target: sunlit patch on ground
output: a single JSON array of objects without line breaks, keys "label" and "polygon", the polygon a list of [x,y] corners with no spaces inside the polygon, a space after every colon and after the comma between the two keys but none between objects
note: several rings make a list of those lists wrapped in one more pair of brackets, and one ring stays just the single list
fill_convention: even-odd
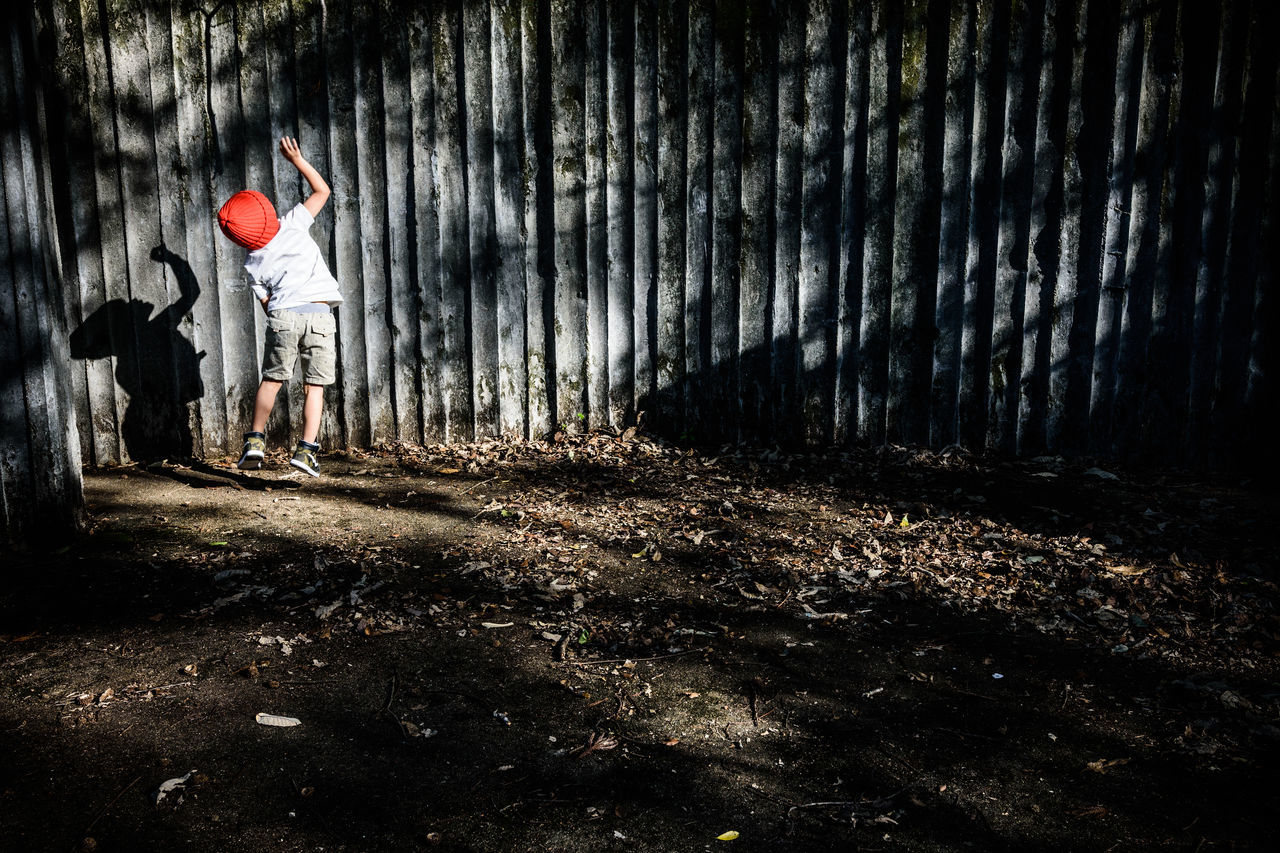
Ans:
[{"label": "sunlit patch on ground", "polygon": [[[749,451],[693,452],[630,435],[560,436],[561,440],[329,454],[320,480],[293,477],[283,456],[248,476],[224,461],[87,472],[91,531],[46,553],[8,555],[10,585],[0,595],[0,729],[6,762],[0,772],[0,819],[18,849],[374,850],[379,849],[834,849],[1263,849],[1276,806],[1280,703],[1272,499],[1240,485],[1163,472],[1141,474],[1048,458],[1015,463],[902,449],[807,455]],[[300,724],[262,725],[262,713]]]}]

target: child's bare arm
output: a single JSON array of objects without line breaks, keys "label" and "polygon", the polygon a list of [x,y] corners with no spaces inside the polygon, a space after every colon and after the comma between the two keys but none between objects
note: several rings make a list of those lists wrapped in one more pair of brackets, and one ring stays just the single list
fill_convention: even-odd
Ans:
[{"label": "child's bare arm", "polygon": [[314,219],[328,200],[330,193],[330,188],[318,172],[301,154],[297,140],[289,137],[282,137],[280,144],[281,151],[307,181],[313,193],[302,203]]}]

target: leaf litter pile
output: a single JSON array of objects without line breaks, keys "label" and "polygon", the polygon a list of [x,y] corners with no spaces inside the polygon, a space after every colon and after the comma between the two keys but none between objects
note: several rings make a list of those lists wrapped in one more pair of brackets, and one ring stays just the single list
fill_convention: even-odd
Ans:
[{"label": "leaf litter pile", "polygon": [[[233,473],[228,462],[199,466],[164,465],[87,474],[93,531],[64,558],[79,581],[97,559],[116,567],[91,581],[95,603],[129,600],[139,618],[84,631],[31,603],[32,590],[11,592],[3,613],[28,612],[24,633],[1,636],[5,737],[27,749],[45,726],[86,737],[144,705],[162,720],[208,718],[210,746],[196,756],[159,737],[149,791],[191,764],[180,812],[138,817],[124,795],[84,837],[98,845],[112,825],[166,840],[240,827],[218,849],[277,849],[268,840],[282,823],[329,849],[365,849],[359,839],[460,849],[800,849],[1265,849],[1277,795],[1280,724],[1275,497],[1227,482],[1183,473],[1138,473],[1051,457],[1014,461],[902,448],[794,454],[727,447],[717,453],[679,448],[628,430],[431,448],[399,444],[333,456],[319,482],[300,482],[278,460],[258,477]],[[265,762],[293,761],[297,775],[244,803],[246,736]],[[81,673],[64,657],[73,643],[156,665],[111,685],[109,665]],[[299,758],[277,740],[321,736],[331,761]],[[0,817],[27,802],[18,779],[6,780]],[[370,733],[358,747],[339,735],[351,726]],[[85,794],[100,809],[116,791]],[[354,786],[369,793],[352,804],[341,792]],[[138,589],[168,591],[139,604]]]}]

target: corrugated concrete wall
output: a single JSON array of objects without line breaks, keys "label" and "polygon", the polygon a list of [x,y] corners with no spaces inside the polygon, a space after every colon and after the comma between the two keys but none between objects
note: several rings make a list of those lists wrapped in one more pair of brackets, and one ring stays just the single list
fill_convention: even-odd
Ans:
[{"label": "corrugated concrete wall", "polygon": [[50,177],[40,132],[43,125],[34,35],[29,16],[0,16],[0,197],[0,543],[56,543],[81,524],[83,509],[80,450],[68,378],[69,360],[52,220],[49,216]]},{"label": "corrugated concrete wall", "polygon": [[[261,1],[41,0],[57,202],[83,446],[93,461],[230,450],[238,444],[258,377],[262,321],[240,272],[243,253],[218,234],[212,213],[235,189],[259,188],[288,209],[304,188],[273,146],[293,134],[335,190],[314,231],[348,297],[340,313],[340,382],[330,391],[322,439],[327,446],[545,433],[556,425],[644,424],[678,437],[767,442],[897,442],[1125,456],[1167,463],[1226,464],[1265,446],[1262,415],[1274,386],[1274,343],[1263,334],[1274,311],[1278,120],[1276,3],[1083,0],[730,2],[286,0]],[[276,442],[296,433],[301,389],[294,382],[270,426]]]}]

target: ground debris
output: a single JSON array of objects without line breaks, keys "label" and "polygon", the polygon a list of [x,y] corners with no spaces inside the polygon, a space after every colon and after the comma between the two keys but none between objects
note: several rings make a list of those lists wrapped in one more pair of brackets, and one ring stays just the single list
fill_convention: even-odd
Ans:
[{"label": "ground debris", "polygon": [[159,806],[171,794],[176,794],[172,804],[176,806],[181,805],[184,799],[184,792],[188,783],[198,772],[194,769],[183,776],[169,779],[159,785],[153,796],[154,805]]},{"label": "ground debris", "polygon": [[581,759],[595,752],[610,750],[617,748],[619,743],[615,737],[598,731],[593,731],[588,735],[584,744],[572,753],[575,758]]},{"label": "ground debris", "polygon": [[821,812],[829,819],[856,827],[862,825],[897,825],[905,813],[904,809],[893,807],[896,794],[883,798],[867,798],[851,801],[819,801],[797,804],[790,807],[787,812],[787,817],[792,820],[802,812],[809,810]]},{"label": "ground debris", "polygon": [[[244,489],[203,489],[150,469],[85,473],[92,530],[66,554],[13,572],[17,586],[0,593],[7,635],[0,638],[0,719],[17,781],[0,793],[0,822],[26,835],[105,805],[113,818],[92,834],[104,840],[144,812],[156,839],[239,852],[302,833],[411,849],[433,833],[527,848],[600,849],[619,840],[660,850],[705,843],[731,827],[752,849],[934,849],[958,838],[994,850],[1011,838],[1036,849],[1270,849],[1260,815],[1280,808],[1271,779],[1280,742],[1280,633],[1272,498],[1223,479],[1045,457],[1025,461],[897,446],[878,449],[686,448],[644,433],[567,429],[555,439],[331,451],[324,477],[278,501],[285,483],[236,473]],[[190,763],[215,769],[186,783],[203,809],[191,826],[150,810],[146,797],[111,798],[135,773],[159,782]],[[306,723],[292,733],[246,725],[260,708],[284,710]]]}]

